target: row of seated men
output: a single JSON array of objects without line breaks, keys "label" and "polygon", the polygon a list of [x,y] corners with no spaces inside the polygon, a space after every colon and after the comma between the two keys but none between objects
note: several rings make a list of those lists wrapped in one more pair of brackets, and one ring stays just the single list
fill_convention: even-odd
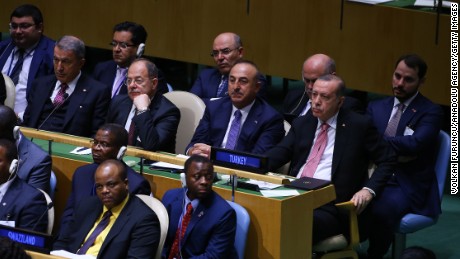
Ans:
[{"label": "row of seated men", "polygon": [[[334,184],[337,196],[335,202],[353,200],[359,212],[361,238],[369,238],[370,244],[368,252],[370,258],[381,258],[390,245],[394,228],[405,213],[412,212],[428,216],[440,214],[440,204],[434,172],[434,150],[443,115],[441,109],[418,92],[424,82],[427,69],[426,63],[417,55],[404,55],[396,62],[392,80],[392,89],[394,96],[370,103],[365,115],[357,113],[356,101],[344,95],[345,83],[336,73],[334,59],[322,54],[313,55],[304,62],[302,72],[305,89],[288,93],[283,109],[293,125],[286,137],[283,127],[283,116],[262,99],[266,81],[252,62],[242,60],[243,48],[240,37],[232,33],[222,33],[214,41],[211,54],[216,63],[216,68],[203,70],[190,91],[203,98],[207,105],[203,116],[185,153],[209,157],[210,146],[215,146],[266,155],[269,159],[270,170],[275,170],[290,161],[289,175],[297,177],[305,176],[329,180]],[[126,59],[129,66],[125,80],[120,68],[126,68],[120,60],[137,52],[145,40],[139,40],[137,33],[130,29],[119,29],[115,26],[112,42],[113,59],[96,67],[97,74],[112,70],[102,65],[109,64],[118,71],[112,75],[108,88],[80,72],[84,62],[84,44],[77,37],[65,36],[59,40],[48,55],[52,59],[49,68],[54,74],[27,81],[26,102],[22,123],[27,126],[83,136],[93,136],[103,121],[120,124],[128,133],[128,143],[154,151],[158,150],[172,152],[180,113],[174,105],[162,97],[158,87],[160,79],[155,65],[146,59],[135,60],[135,56]],[[47,40],[42,34],[43,22],[39,23],[30,15],[23,16],[12,13],[10,27],[13,40],[0,43],[0,66],[3,59],[3,70],[14,80],[19,44],[28,30],[37,32],[40,43]],[[331,203],[314,210],[313,242],[345,232],[343,217]],[[38,56],[39,48],[32,44],[33,58],[29,50],[29,65]],[[368,176],[368,166],[371,161],[377,166],[372,176]],[[61,90],[61,83],[67,84],[70,90]],[[21,73],[18,80],[30,78]],[[126,89],[127,95],[116,93]],[[20,118],[22,111],[16,110]]]},{"label": "row of seated men", "polygon": [[[53,245],[54,250],[64,250],[77,254],[85,254],[100,258],[154,258],[160,238],[160,225],[156,214],[134,194],[150,195],[150,186],[147,180],[134,171],[121,160],[122,153],[128,140],[128,134],[124,128],[116,124],[106,124],[98,130],[92,142],[92,152],[94,163],[80,167],[74,172],[72,180],[72,189],[61,222],[60,231]],[[212,190],[214,175],[213,165],[207,158],[196,155],[190,157],[184,164],[185,180],[185,188],[168,190],[163,197],[163,203],[167,210],[169,217],[168,231],[162,255],[163,258],[187,258],[197,256],[208,258],[237,258],[234,246],[236,226],[236,214],[227,202]],[[43,194],[21,179],[16,175],[17,155],[14,143],[6,139],[0,139],[0,179],[3,208],[0,213],[1,218],[14,227],[45,232],[48,224],[45,214],[48,208]],[[22,199],[16,199],[20,194]]]}]

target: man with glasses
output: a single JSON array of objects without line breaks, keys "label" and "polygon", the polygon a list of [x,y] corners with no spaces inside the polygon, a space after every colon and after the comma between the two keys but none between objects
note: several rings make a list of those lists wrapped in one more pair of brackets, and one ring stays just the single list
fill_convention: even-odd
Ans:
[{"label": "man with glasses", "polygon": [[[283,113],[286,121],[292,123],[293,119],[306,114],[310,110],[311,104],[310,98],[313,85],[320,76],[331,74],[336,75],[336,65],[334,60],[325,54],[314,54],[305,60],[302,69],[302,77],[305,87],[303,88],[293,89],[289,91],[284,100],[283,105]],[[349,108],[360,113],[363,113],[363,108],[359,101],[351,97],[346,97],[342,107],[344,109]]]},{"label": "man with glasses", "polygon": [[[123,162],[122,158],[128,141],[128,134],[122,126],[115,124],[105,124],[99,128],[93,140],[91,141],[92,145],[91,150],[94,163],[82,166],[76,169],[72,177],[72,189],[65,208],[61,221],[61,234],[66,228],[66,226],[71,218],[75,207],[81,200],[91,196],[95,196],[96,194],[94,186],[94,177],[97,167],[103,162],[110,159],[117,159]],[[143,194],[150,195],[151,192],[149,183],[145,178],[125,164],[123,163],[126,167],[129,184],[129,192],[133,194]]]},{"label": "man with glasses", "polygon": [[65,36],[58,40],[54,49],[54,66],[55,74],[34,80],[32,86],[32,90],[28,95],[28,105],[25,111],[23,124],[28,127],[80,136],[89,137],[94,135],[99,127],[104,123],[110,99],[110,95],[109,88],[101,83],[82,73],[81,68],[85,62],[85,45],[81,40],[73,36]]},{"label": "man with glasses", "polygon": [[126,82],[128,89],[128,95],[120,95],[115,97],[111,102],[107,118],[107,122],[123,125],[129,134],[128,145],[137,146],[149,151],[163,151],[175,153],[175,142],[177,130],[180,118],[180,112],[178,108],[161,94],[157,92],[158,82],[158,71],[154,63],[146,59],[138,59],[131,64],[128,70]]},{"label": "man with glasses", "polygon": [[[211,99],[228,96],[228,74],[235,63],[243,58],[243,45],[240,36],[234,33],[227,32],[218,35],[214,40],[211,55],[216,63],[216,67],[203,70],[198,77],[190,90],[190,92],[200,97],[207,104]],[[265,88],[267,83],[265,77],[260,73],[258,79],[261,84],[261,90],[258,95],[264,98],[265,94]]]},{"label": "man with glasses", "polygon": [[[53,55],[54,41],[43,35],[44,27],[43,18],[40,10],[35,5],[26,4],[18,7],[11,13],[9,26],[11,38],[0,42],[0,66],[2,73],[9,76],[13,81],[16,86],[16,93],[14,109],[16,113],[22,119],[24,111],[27,105],[26,96],[31,90],[33,80],[39,77],[52,74],[53,72]],[[3,77],[0,78],[3,82]]]},{"label": "man with glasses", "polygon": [[[142,25],[133,22],[125,21],[114,26],[113,31],[113,37],[110,43],[112,47],[112,55],[113,59],[108,61],[102,62],[96,65],[93,73],[93,77],[106,85],[111,87],[112,98],[119,94],[127,94],[127,87],[124,83],[129,65],[138,57],[142,56],[144,50],[147,37],[147,33],[145,29]],[[161,72],[159,70],[159,75],[158,92],[163,93],[168,91],[167,85]]]}]

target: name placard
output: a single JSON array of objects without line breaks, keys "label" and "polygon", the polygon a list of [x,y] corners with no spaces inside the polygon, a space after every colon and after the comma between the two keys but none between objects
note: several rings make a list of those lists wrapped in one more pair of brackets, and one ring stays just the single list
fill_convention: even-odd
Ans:
[{"label": "name placard", "polygon": [[242,152],[220,148],[212,147],[211,150],[211,154],[210,158],[214,164],[231,168],[253,172],[260,173],[267,173],[267,158],[263,156]]},{"label": "name placard", "polygon": [[22,244],[24,248],[30,250],[49,254],[51,248],[52,242],[52,237],[46,234],[27,230],[23,229],[8,227],[10,226],[0,225],[0,236],[7,237],[14,241]]}]

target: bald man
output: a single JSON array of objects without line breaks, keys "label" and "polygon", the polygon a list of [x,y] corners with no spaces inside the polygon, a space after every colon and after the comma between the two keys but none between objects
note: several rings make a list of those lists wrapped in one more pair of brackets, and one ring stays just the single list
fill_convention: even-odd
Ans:
[{"label": "bald man", "polygon": [[[324,54],[314,54],[305,60],[302,67],[302,78],[305,88],[294,89],[290,90],[284,100],[283,105],[283,113],[286,121],[291,123],[294,118],[304,115],[310,110],[311,104],[310,98],[313,85],[318,78],[324,75],[330,74],[335,75],[336,73],[336,63],[332,58]],[[362,104],[357,100],[351,97],[346,97],[342,107],[344,109],[351,109],[362,114],[364,112]]]},{"label": "bald man", "polygon": [[[190,90],[190,92],[202,98],[207,105],[211,99],[228,96],[228,76],[231,69],[235,63],[243,58],[243,45],[240,36],[231,32],[226,32],[218,35],[214,40],[211,52],[211,55],[216,63],[216,67],[202,70],[200,74]],[[266,95],[265,89],[267,84],[266,79],[261,73],[258,78],[261,83],[261,91],[259,91],[258,96],[264,98]]]}]

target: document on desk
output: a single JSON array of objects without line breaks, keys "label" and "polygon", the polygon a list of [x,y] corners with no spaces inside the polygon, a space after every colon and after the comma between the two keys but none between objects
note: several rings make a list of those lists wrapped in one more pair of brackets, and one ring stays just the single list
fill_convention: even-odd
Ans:
[{"label": "document on desk", "polygon": [[63,250],[54,250],[50,252],[51,255],[60,256],[65,258],[69,258],[74,259],[72,258],[85,259],[93,259],[97,258],[91,255],[79,255]]},{"label": "document on desk", "polygon": [[[416,0],[414,4],[414,6],[432,7],[433,7],[438,5],[438,1],[436,1],[436,5],[433,0]],[[455,3],[451,1],[442,1],[442,7],[445,7],[450,8],[452,3]]]},{"label": "document on desk", "polygon": [[391,0],[349,0],[347,1],[354,2],[364,3],[366,4],[375,5],[383,3],[393,1]]},{"label": "document on desk", "polygon": [[77,147],[71,151],[69,152],[72,154],[83,155],[87,155],[91,154],[91,148],[83,147]]},{"label": "document on desk", "polygon": [[251,179],[252,180],[248,180],[247,183],[258,185],[261,190],[271,190],[282,186],[283,185],[270,183],[268,182],[255,180]]},{"label": "document on desk", "polygon": [[261,194],[265,197],[282,197],[291,196],[295,196],[301,194],[296,190],[260,190]]},{"label": "document on desk", "polygon": [[165,162],[155,162],[151,164],[151,167],[156,168],[161,168],[174,169],[183,170],[184,168],[184,166],[180,166],[178,165]]}]

